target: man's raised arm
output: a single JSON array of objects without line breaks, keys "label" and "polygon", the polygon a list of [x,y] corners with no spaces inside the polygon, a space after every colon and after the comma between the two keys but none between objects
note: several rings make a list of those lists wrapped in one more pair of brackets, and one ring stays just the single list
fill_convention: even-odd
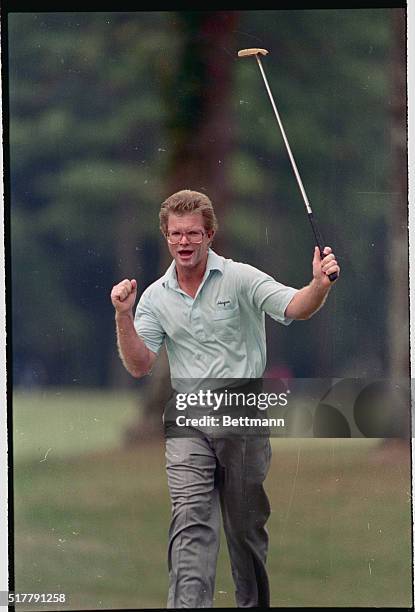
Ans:
[{"label": "man's raised arm", "polygon": [[135,303],[137,294],[137,281],[134,279],[131,280],[125,279],[113,287],[111,293],[111,300],[115,310],[115,315],[117,339],[117,344],[120,357],[124,366],[132,376],[139,378],[147,374],[151,369],[156,359],[157,355],[147,348],[144,342],[138,335],[134,326],[134,322],[133,307]]}]

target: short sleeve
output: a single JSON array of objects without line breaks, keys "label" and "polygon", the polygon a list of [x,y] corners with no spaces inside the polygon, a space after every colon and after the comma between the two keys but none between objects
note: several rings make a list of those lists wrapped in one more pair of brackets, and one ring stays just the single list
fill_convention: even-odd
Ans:
[{"label": "short sleeve", "polygon": [[144,292],[141,297],[137,305],[135,314],[134,323],[135,329],[137,333],[143,340],[146,345],[153,353],[157,354],[159,351],[165,339],[165,332],[151,306],[151,300],[147,292]]},{"label": "short sleeve", "polygon": [[280,323],[286,325],[290,324],[293,320],[285,316],[285,311],[288,305],[298,290],[292,287],[282,284],[269,275],[247,264],[242,264],[243,268],[240,275],[242,286],[251,304],[258,309],[266,313],[272,318]]}]

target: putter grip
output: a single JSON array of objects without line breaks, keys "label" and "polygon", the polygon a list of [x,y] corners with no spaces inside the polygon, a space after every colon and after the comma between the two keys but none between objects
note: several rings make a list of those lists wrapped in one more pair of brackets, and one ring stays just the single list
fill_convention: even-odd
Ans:
[{"label": "putter grip", "polygon": [[[322,260],[325,256],[323,252],[324,247],[324,243],[322,235],[316,223],[311,211],[308,215],[312,228],[315,239],[316,244],[319,249]],[[335,271],[328,276],[330,281],[332,282],[336,280],[338,276]]]}]

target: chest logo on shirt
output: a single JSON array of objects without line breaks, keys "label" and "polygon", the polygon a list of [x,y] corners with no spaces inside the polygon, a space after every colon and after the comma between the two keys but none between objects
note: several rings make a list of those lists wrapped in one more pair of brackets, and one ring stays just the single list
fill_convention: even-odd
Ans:
[{"label": "chest logo on shirt", "polygon": [[232,304],[230,300],[219,300],[217,303],[218,306],[222,306],[226,309],[228,305]]}]

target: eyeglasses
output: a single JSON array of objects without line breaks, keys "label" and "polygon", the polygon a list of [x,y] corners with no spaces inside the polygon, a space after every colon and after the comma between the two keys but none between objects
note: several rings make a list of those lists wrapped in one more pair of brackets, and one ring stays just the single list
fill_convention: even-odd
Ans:
[{"label": "eyeglasses", "polygon": [[167,232],[166,237],[169,244],[175,245],[179,243],[184,235],[185,235],[189,243],[194,244],[199,244],[203,241],[203,237],[206,236],[204,232],[200,230],[192,230],[187,232],[183,232],[177,231]]}]

